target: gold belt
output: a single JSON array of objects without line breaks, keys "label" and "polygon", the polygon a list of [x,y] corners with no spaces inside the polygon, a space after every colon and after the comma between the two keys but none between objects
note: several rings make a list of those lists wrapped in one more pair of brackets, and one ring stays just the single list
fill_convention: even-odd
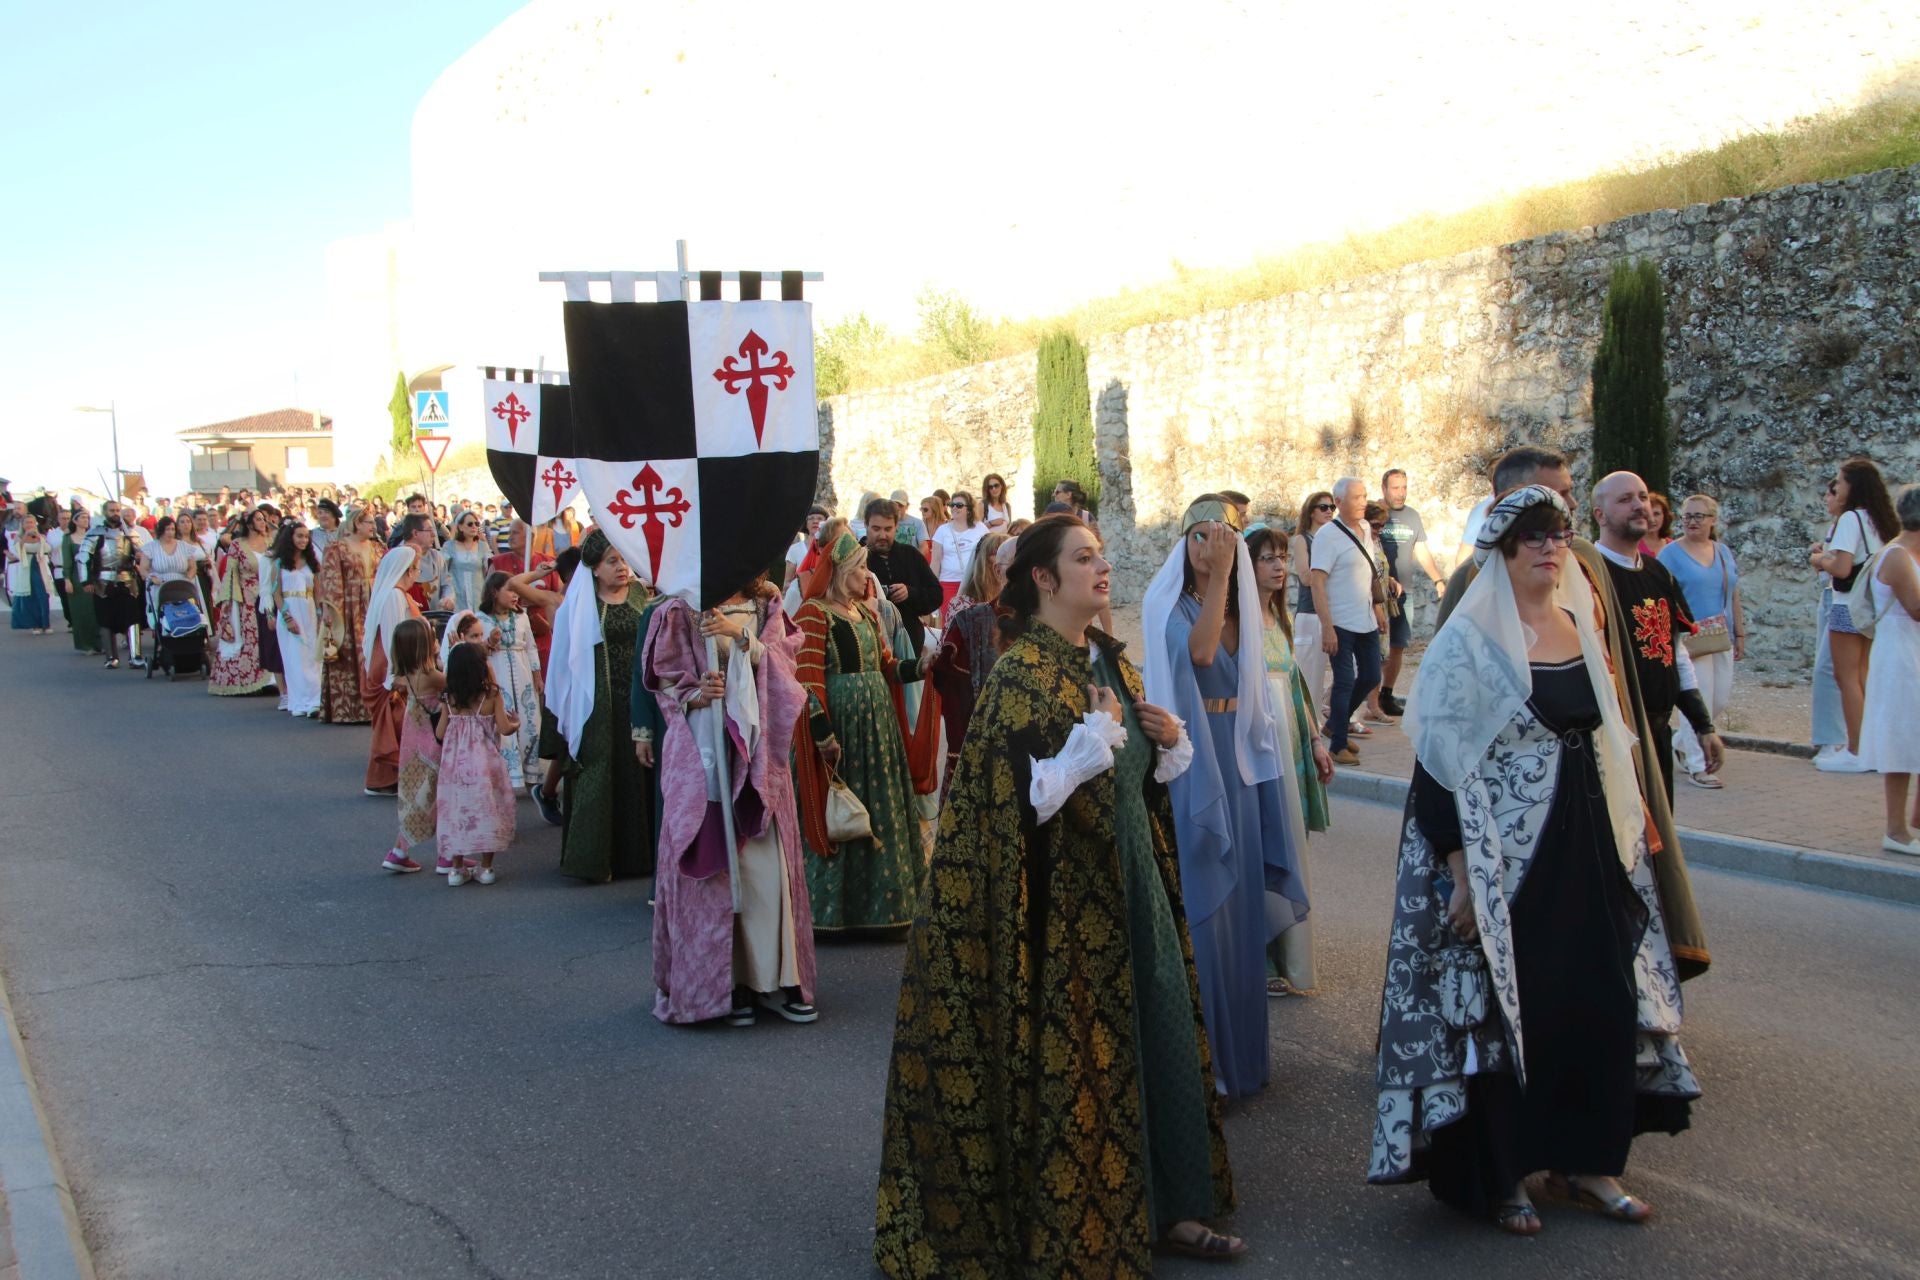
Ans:
[{"label": "gold belt", "polygon": [[312,594],[311,590],[302,590],[300,591],[282,591],[283,598],[311,598]]},{"label": "gold belt", "polygon": [[1225,713],[1237,711],[1238,703],[1237,696],[1236,697],[1222,698],[1203,699],[1203,710],[1208,713]]}]

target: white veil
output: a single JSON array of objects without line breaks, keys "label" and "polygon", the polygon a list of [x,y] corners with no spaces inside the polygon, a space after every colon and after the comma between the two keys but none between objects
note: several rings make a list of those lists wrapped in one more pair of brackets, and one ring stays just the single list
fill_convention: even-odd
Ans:
[{"label": "white veil", "polygon": [[412,546],[402,545],[386,552],[379,565],[369,597],[369,607],[363,630],[362,664],[369,667],[377,647],[388,647],[389,667],[386,687],[392,688],[390,641],[393,628],[413,615],[405,596],[395,585],[415,563],[416,553]]},{"label": "white veil", "polygon": [[603,640],[593,569],[583,562],[574,571],[554,622],[546,680],[546,701],[567,744],[569,753],[577,759],[584,727],[592,712],[595,698],[595,649]]}]

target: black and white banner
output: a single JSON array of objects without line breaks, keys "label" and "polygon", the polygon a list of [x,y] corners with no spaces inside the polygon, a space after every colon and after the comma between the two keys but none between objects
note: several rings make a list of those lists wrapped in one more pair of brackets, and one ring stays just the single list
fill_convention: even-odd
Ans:
[{"label": "black and white banner", "polygon": [[547,522],[570,503],[579,491],[578,468],[573,455],[573,429],[568,385],[557,380],[565,375],[541,373],[542,382],[486,378],[483,388],[489,466],[498,486],[522,518],[536,524]]},{"label": "black and white banner", "polygon": [[715,301],[640,303],[567,302],[565,309],[576,469],[598,525],[638,574],[662,591],[708,608],[731,596],[778,558],[802,524],[815,492],[820,455],[810,304],[803,301]]}]

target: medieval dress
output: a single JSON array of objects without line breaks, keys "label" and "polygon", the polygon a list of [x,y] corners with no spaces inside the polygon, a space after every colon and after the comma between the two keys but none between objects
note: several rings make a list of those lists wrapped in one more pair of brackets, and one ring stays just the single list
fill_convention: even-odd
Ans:
[{"label": "medieval dress", "polygon": [[61,552],[66,581],[70,584],[67,602],[68,619],[72,630],[72,640],[76,651],[88,654],[100,654],[100,628],[96,613],[96,596],[82,589],[92,581],[87,573],[87,562],[84,538],[70,533],[62,545]]},{"label": "medieval dress", "polygon": [[[276,563],[272,569],[281,605],[280,646],[287,687],[287,711],[297,717],[318,715],[320,709],[323,659],[321,625],[314,597],[315,572],[303,558],[292,569]],[[297,633],[288,624],[289,619],[298,627]]]},{"label": "medieval dress", "polygon": [[368,594],[380,557],[379,546],[372,539],[358,540],[343,536],[330,542],[323,557],[316,592],[323,626],[320,719],[331,724],[364,724],[370,719],[361,683],[363,670],[359,659],[361,632],[368,606]]},{"label": "medieval dress", "polygon": [[[696,612],[675,598],[661,605],[650,618],[641,678],[656,698],[663,722],[658,771],[663,797],[652,943],[655,1017],[667,1023],[691,1023],[727,1015],[737,987],[766,996],[797,987],[801,1004],[813,1003],[815,956],[803,853],[788,755],[805,707],[805,692],[794,673],[800,634],[776,601],[722,606],[720,611],[744,628],[742,641],[718,637],[717,652],[728,682],[724,702],[695,710],[684,707],[708,666]],[[723,802],[734,808],[739,909],[735,914],[732,874],[725,863]],[[715,720],[720,718],[726,737],[725,797],[714,739]]]},{"label": "medieval dress", "polygon": [[215,591],[213,638],[215,647],[208,680],[209,693],[220,696],[240,696],[258,693],[276,687],[272,675],[262,666],[259,557],[238,541],[226,552],[224,567]]},{"label": "medieval dress", "polygon": [[[1369,1181],[1383,1184],[1427,1178],[1434,1196],[1465,1211],[1488,1212],[1524,1177],[1544,1169],[1591,1176],[1618,1176],[1639,1132],[1684,1130],[1698,1086],[1677,1038],[1682,1010],[1679,978],[1662,917],[1630,734],[1610,678],[1587,579],[1569,566],[1555,597],[1581,632],[1581,654],[1555,664],[1532,663],[1499,551],[1435,639],[1411,693],[1406,724],[1418,761],[1403,827],[1382,1007]],[[1445,855],[1462,851],[1480,938],[1463,944],[1446,921],[1452,886]],[[1519,504],[1558,498],[1533,486],[1496,504],[1481,535],[1484,555]]]},{"label": "medieval dress", "polygon": [[884,928],[908,924],[913,919],[926,866],[901,716],[889,685],[919,680],[918,660],[896,661],[872,614],[862,605],[851,619],[817,598],[803,602],[796,619],[804,635],[797,670],[807,690],[811,743],[802,746],[802,773],[811,773],[818,763],[817,744],[833,737],[842,749],[836,774],[868,810],[871,836],[835,843],[827,840],[819,806],[806,797],[807,876],[816,929]]},{"label": "medieval dress", "polygon": [[[1264,628],[1263,653],[1279,729],[1279,741],[1288,758],[1281,774],[1290,829],[1296,846],[1301,886],[1311,896],[1311,879],[1307,853],[1308,832],[1325,832],[1331,824],[1327,793],[1316,769],[1312,749],[1320,719],[1314,712],[1305,680],[1297,665],[1288,629],[1270,624]],[[1269,948],[1269,972],[1295,993],[1311,993],[1319,986],[1311,916],[1286,930]]]},{"label": "medieval dress", "polygon": [[405,691],[396,691],[391,666],[391,634],[403,622],[420,614],[411,596],[397,585],[415,565],[416,550],[404,545],[385,552],[368,595],[368,611],[362,625],[358,657],[362,667],[361,684],[363,700],[372,728],[364,788],[375,795],[395,791],[401,784],[401,736],[407,705]]},{"label": "medieval dress", "polygon": [[518,717],[520,728],[516,735],[500,737],[500,746],[511,786],[517,790],[540,778],[538,745],[541,717],[541,703],[534,678],[541,668],[528,612],[510,612],[498,617],[479,615],[485,635],[499,634],[499,645],[488,649],[488,661],[494,681],[501,691],[507,708]]},{"label": "medieval dress", "polygon": [[[566,763],[560,872],[592,883],[654,874],[655,771],[639,766],[632,737],[631,684],[651,602],[644,584],[633,582],[627,599],[611,604],[599,599],[593,589],[593,574],[584,568],[575,575],[596,618],[601,640],[592,645],[591,676],[582,661],[580,675],[592,679],[590,713],[583,718]],[[556,633],[555,650],[560,650],[564,638]]]},{"label": "medieval dress", "polygon": [[[1169,752],[1149,743],[1132,708],[1144,688],[1118,643],[1094,633],[1091,652],[1036,622],[1001,655],[982,691],[948,797],[920,917],[908,940],[885,1105],[874,1258],[892,1277],[1148,1276],[1152,1244],[1177,1222],[1230,1212],[1235,1202],[1186,920],[1166,782],[1192,757],[1187,735]],[[1117,693],[1125,726],[1089,713],[1089,684]]]}]

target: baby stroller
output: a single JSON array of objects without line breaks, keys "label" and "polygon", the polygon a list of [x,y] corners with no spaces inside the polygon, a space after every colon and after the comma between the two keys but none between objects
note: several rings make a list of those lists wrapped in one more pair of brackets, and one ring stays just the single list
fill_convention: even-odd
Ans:
[{"label": "baby stroller", "polygon": [[190,581],[174,581],[160,585],[156,596],[154,626],[155,640],[155,656],[146,674],[150,679],[156,670],[164,668],[170,682],[180,675],[190,675],[204,670],[208,629],[200,606],[196,584]]}]

